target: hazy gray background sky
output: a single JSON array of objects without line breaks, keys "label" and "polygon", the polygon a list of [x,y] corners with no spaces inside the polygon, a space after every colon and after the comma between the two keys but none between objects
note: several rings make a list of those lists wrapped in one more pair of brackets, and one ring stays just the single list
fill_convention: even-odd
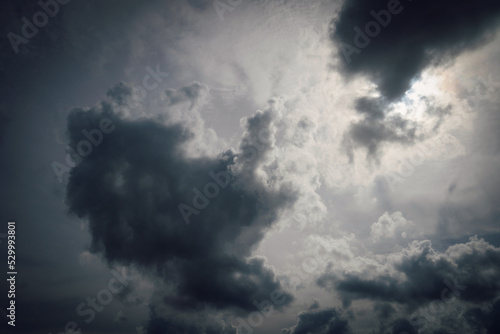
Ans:
[{"label": "hazy gray background sky", "polygon": [[[498,333],[500,305],[499,159],[500,155],[498,100],[500,85],[498,25],[500,6],[496,1],[292,1],[222,0],[152,1],[8,1],[0,5],[2,40],[0,44],[0,141],[1,169],[0,233],[6,233],[8,220],[16,220],[17,308],[15,330],[2,321],[2,333],[60,333],[73,320],[82,333],[276,333],[283,330],[288,334],[317,333]],[[76,167],[68,152],[78,151],[84,130],[102,129],[102,119],[109,119],[112,128]],[[230,175],[230,181],[197,208],[192,198],[212,180],[211,173]],[[103,297],[120,272],[131,276],[105,306]],[[187,224],[178,206],[191,213]],[[6,239],[0,239],[2,251],[6,258]],[[93,312],[88,298],[98,298]],[[7,307],[5,282],[2,308]]]}]

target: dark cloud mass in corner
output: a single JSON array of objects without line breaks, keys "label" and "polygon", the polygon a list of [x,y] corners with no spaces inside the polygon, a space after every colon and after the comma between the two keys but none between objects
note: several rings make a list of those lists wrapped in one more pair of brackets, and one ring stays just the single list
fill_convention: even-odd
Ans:
[{"label": "dark cloud mass in corner", "polygon": [[[252,249],[262,238],[266,230],[275,222],[281,210],[295,200],[289,189],[272,190],[258,180],[254,173],[248,173],[247,168],[258,168],[258,159],[237,159],[237,155],[229,150],[218,157],[186,158],[182,145],[196,136],[181,125],[167,126],[153,120],[127,120],[107,102],[99,106],[88,110],[76,109],[68,117],[68,132],[71,146],[75,151],[83,138],[82,131],[98,128],[102,119],[108,118],[114,126],[114,131],[106,135],[80,165],[72,169],[67,188],[67,203],[72,213],[88,219],[92,238],[91,251],[102,254],[108,262],[136,266],[150,270],[172,287],[172,291],[165,293],[164,302],[178,309],[200,310],[206,307],[246,311],[254,309],[253,301],[268,299],[272,291],[281,287],[273,272],[260,258],[249,258]],[[190,221],[187,225],[179,206],[183,204]],[[124,93],[121,86],[110,91],[109,96],[114,97],[113,92]],[[292,302],[293,297],[285,292],[287,300],[280,308]],[[248,123],[265,125],[270,123],[252,121],[251,116]],[[244,173],[236,171],[241,167]]]},{"label": "dark cloud mass in corner", "polygon": [[[464,0],[449,2],[426,0],[411,1],[383,0],[352,0],[344,2],[338,16],[331,21],[330,37],[338,48],[338,56],[341,60],[343,72],[349,76],[356,74],[365,75],[378,85],[379,90],[387,99],[392,100],[399,98],[409,89],[412,79],[416,78],[424,68],[436,64],[443,63],[465,50],[470,49],[489,41],[500,19],[500,2],[493,0]],[[371,21],[376,21],[371,12],[387,11],[389,3],[395,3],[393,13],[390,19],[382,15],[383,25],[377,35],[375,28],[371,27],[373,37],[367,36],[367,40],[357,36],[356,27],[366,34],[365,26]],[[340,43],[345,43],[343,51]],[[358,50],[353,52],[351,47]],[[347,58],[343,52],[347,52]]]}]

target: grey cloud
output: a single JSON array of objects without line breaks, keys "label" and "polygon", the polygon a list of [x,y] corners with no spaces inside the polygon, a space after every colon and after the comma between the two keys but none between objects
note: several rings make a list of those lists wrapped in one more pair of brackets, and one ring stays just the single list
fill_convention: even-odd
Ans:
[{"label": "grey cloud", "polygon": [[[349,272],[339,273],[327,272],[321,275],[317,281],[320,286],[338,292],[346,305],[350,305],[352,300],[366,299],[379,303],[390,303],[398,307],[398,312],[379,312],[378,317],[382,320],[387,321],[389,314],[411,320],[410,313],[424,309],[437,300],[443,305],[454,300],[465,310],[472,305],[481,305],[482,308],[491,306],[500,295],[500,248],[496,248],[482,239],[474,237],[468,243],[451,245],[444,253],[437,252],[432,247],[430,241],[413,241],[408,247],[400,252],[388,256],[384,262],[385,270],[379,270],[375,273],[367,267],[356,272]],[[442,319],[439,323],[443,330],[451,329],[452,324],[446,325],[446,317],[442,313]],[[393,328],[406,328],[406,322],[401,322]],[[437,314],[432,317],[441,317]],[[466,318],[460,317],[461,321]]]},{"label": "grey cloud", "polygon": [[395,334],[407,333],[410,334],[417,334],[418,332],[413,327],[407,319],[403,318],[399,318],[394,321],[392,325],[392,333]]},{"label": "grey cloud", "polygon": [[487,308],[473,307],[467,310],[464,316],[467,322],[475,332],[482,332],[482,330],[486,330],[487,333],[500,333],[500,300],[497,300],[492,306]]},{"label": "grey cloud", "polygon": [[416,124],[397,115],[386,116],[383,120],[378,113],[372,114],[378,110],[373,110],[366,118],[352,124],[344,135],[343,144],[345,150],[349,157],[351,164],[354,160],[354,149],[362,147],[367,150],[367,159],[378,162],[379,156],[382,146],[386,143],[397,143],[405,145],[412,145],[418,137]]},{"label": "grey cloud", "polygon": [[190,102],[192,107],[203,95],[208,93],[208,87],[204,84],[196,82],[189,85],[181,88],[177,90],[170,89],[165,92],[169,102],[167,103],[171,106],[184,102]]},{"label": "grey cloud", "polygon": [[338,309],[330,308],[319,310],[315,308],[310,310],[299,313],[297,317],[298,318],[297,323],[295,326],[283,330],[283,334],[344,334],[351,333],[348,320],[343,317]]},{"label": "grey cloud", "polygon": [[[259,180],[251,170],[259,167],[260,158],[248,159],[237,159],[238,153],[227,151],[216,157],[187,158],[183,151],[183,145],[196,136],[181,125],[164,125],[150,119],[131,120],[123,118],[109,103],[104,103],[90,110],[74,109],[68,117],[68,133],[71,147],[76,151],[81,140],[83,130],[97,129],[102,118],[110,119],[116,130],[104,136],[101,144],[95,147],[82,163],[71,170],[67,191],[67,203],[71,213],[88,220],[92,238],[91,251],[102,254],[108,262],[139,266],[175,287],[164,298],[165,303],[186,310],[201,310],[206,307],[247,311],[254,309],[253,301],[268,299],[271,292],[281,287],[273,272],[260,258],[247,259],[268,228],[274,223],[282,210],[294,202],[294,194],[285,186],[271,189]],[[248,127],[242,141],[247,142],[257,129],[263,130],[265,126],[272,126],[272,108],[247,119]],[[216,185],[211,173],[220,176],[219,193],[206,201],[201,199],[209,184],[208,192],[214,194]],[[179,210],[179,203],[184,203],[199,213],[190,215],[188,225]],[[292,295],[286,294],[287,302],[278,307],[284,307],[292,301]],[[270,144],[261,143],[261,151],[266,152]],[[229,184],[225,184],[224,174],[230,178]],[[193,202],[196,194],[198,206]]]},{"label": "grey cloud", "polygon": [[[373,279],[362,278],[357,274],[347,274],[336,282],[336,287],[345,298],[367,298],[382,301],[392,301],[407,304],[419,304],[439,297],[446,281],[451,282],[457,281],[462,285],[467,286],[467,290],[461,291],[460,298],[467,301],[487,302],[495,298],[496,294],[500,293],[500,283],[497,283],[500,273],[497,267],[500,262],[500,249],[493,247],[481,239],[473,238],[466,244],[458,244],[450,247],[446,253],[437,253],[432,247],[430,241],[422,241],[412,242],[408,248],[404,250],[400,259],[393,265],[393,269],[404,274],[407,279],[402,282],[390,275],[381,275]],[[317,282],[322,286],[327,286],[327,282],[334,277],[325,274]],[[491,274],[480,274],[491,270],[495,268]]]},{"label": "grey cloud", "polygon": [[[363,0],[345,1],[338,15],[331,23],[330,38],[337,45],[342,42],[357,48],[359,52],[352,53],[349,57],[345,57],[339,46],[338,53],[344,73],[348,76],[359,74],[365,75],[378,85],[380,92],[390,100],[399,98],[409,89],[412,79],[417,78],[426,67],[444,63],[463,51],[477,47],[491,40],[491,35],[497,27],[500,14],[500,4],[493,0],[474,1],[470,0],[453,1],[413,1],[379,0],[375,1]],[[376,33],[373,27],[369,42],[355,42],[356,32],[355,27],[366,33],[365,27],[370,21],[377,22],[371,11],[378,13],[384,9],[387,13],[388,6],[392,3],[396,4],[397,10],[393,10],[390,21]]]},{"label": "grey cloud", "polygon": [[[433,132],[437,132],[445,117],[451,113],[451,105],[441,106],[432,98],[423,98],[426,108],[426,113],[437,120],[433,128],[428,130],[421,129],[416,122],[406,118],[402,114],[393,111],[395,106],[391,101],[383,97],[362,97],[355,100],[354,107],[357,113],[363,116],[361,120],[353,122],[345,133],[343,140],[343,146],[352,164],[354,160],[354,150],[358,148],[366,149],[368,160],[378,162],[384,145],[391,143],[395,143],[401,145],[410,146],[427,137]],[[414,111],[408,110],[409,114]]]},{"label": "grey cloud", "polygon": [[124,105],[132,95],[132,87],[128,84],[124,82],[122,82],[109,89],[107,93],[107,97],[111,99],[120,105]]},{"label": "grey cloud", "polygon": [[367,119],[376,120],[385,118],[385,112],[387,108],[388,104],[383,98],[373,98],[363,97],[355,100],[355,107],[358,113],[366,115]]}]

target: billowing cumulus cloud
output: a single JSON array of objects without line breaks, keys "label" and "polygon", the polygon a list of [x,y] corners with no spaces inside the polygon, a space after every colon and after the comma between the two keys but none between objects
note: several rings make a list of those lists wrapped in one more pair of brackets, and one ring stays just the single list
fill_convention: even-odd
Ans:
[{"label": "billowing cumulus cloud", "polygon": [[386,212],[376,222],[372,224],[370,234],[371,238],[375,241],[379,241],[381,239],[387,239],[402,236],[404,239],[407,235],[407,231],[410,226],[411,228],[412,222],[408,221],[403,217],[401,212],[396,212],[390,215]]},{"label": "billowing cumulus cloud", "polygon": [[[360,266],[353,270],[348,266],[334,272],[328,269],[318,279],[318,285],[339,293],[345,306],[349,307],[355,300],[367,300],[375,302],[374,306],[382,320],[392,319],[394,328],[406,328],[408,323],[413,330],[431,329],[454,331],[452,325],[447,323],[448,316],[460,315],[460,325],[469,326],[470,321],[464,315],[472,312],[477,317],[488,317],[488,311],[478,311],[478,307],[482,310],[489,310],[500,296],[500,250],[482,239],[473,236],[468,243],[451,245],[445,252],[438,252],[432,248],[430,241],[413,241],[402,251],[383,256],[377,256],[371,263]],[[380,311],[383,304],[386,311]]]},{"label": "billowing cumulus cloud", "polygon": [[[68,117],[68,132],[71,149],[84,156],[83,161],[72,169],[67,188],[67,202],[71,212],[88,220],[92,238],[91,251],[101,254],[108,262],[136,266],[147,270],[163,280],[165,286],[163,303],[185,310],[201,310],[207,307],[220,310],[233,309],[240,312],[254,309],[254,301],[268,299],[272,292],[280,289],[280,284],[271,268],[266,266],[264,259],[251,256],[251,251],[278,218],[282,210],[294,202],[294,191],[286,185],[277,183],[270,186],[261,178],[262,161],[273,148],[274,122],[277,116],[272,105],[267,109],[247,118],[243,123],[246,128],[240,148],[241,152],[226,151],[215,157],[207,156],[187,157],[183,151],[184,145],[196,136],[191,131],[179,124],[167,125],[153,119],[127,119],[107,101],[91,109],[74,109]],[[286,302],[277,308],[284,307],[292,301],[293,297],[285,292]],[[185,95],[193,100],[197,97],[184,89]],[[161,323],[153,326],[171,326]]]}]

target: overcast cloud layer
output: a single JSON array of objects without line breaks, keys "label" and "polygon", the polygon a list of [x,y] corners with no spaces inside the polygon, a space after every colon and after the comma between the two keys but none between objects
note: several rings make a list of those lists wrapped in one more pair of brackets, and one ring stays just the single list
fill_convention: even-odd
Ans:
[{"label": "overcast cloud layer", "polygon": [[498,333],[500,328],[500,179],[497,174],[500,160],[499,115],[500,69],[498,65],[500,6],[496,1],[303,1],[203,0],[155,1],[6,1],[0,6],[1,50],[0,149],[1,159],[0,248],[7,255],[7,221],[16,221],[16,326],[9,324],[6,280],[2,285],[2,333],[14,333],[261,334],[329,334]]}]

